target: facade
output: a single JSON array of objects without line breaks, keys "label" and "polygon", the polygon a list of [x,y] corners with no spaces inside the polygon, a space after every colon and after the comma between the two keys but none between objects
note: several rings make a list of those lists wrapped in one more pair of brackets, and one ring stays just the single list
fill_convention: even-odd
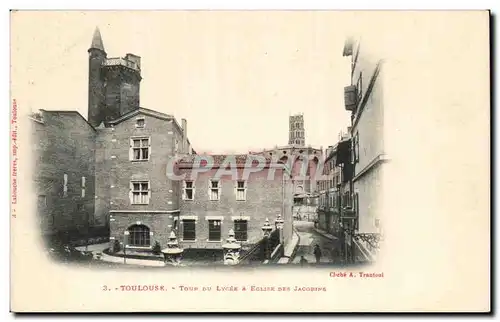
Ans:
[{"label": "facade", "polygon": [[330,146],[325,152],[326,157],[324,161],[323,171],[324,179],[318,182],[318,224],[319,228],[337,237],[341,236],[341,222],[340,217],[342,208],[350,206],[351,199],[349,197],[349,182],[344,178],[341,165],[337,164],[337,148],[339,143],[349,139],[348,134],[340,135],[339,142],[333,146]]},{"label": "facade", "polygon": [[[233,229],[242,246],[250,246],[263,238],[262,227],[268,219],[271,224],[280,216],[284,221],[281,237],[286,245],[292,235],[293,187],[289,171],[283,163],[267,158],[265,168],[259,171],[252,171],[252,158],[243,155],[233,156],[211,156],[216,163],[227,157],[235,159],[239,176],[250,170],[250,175],[236,178],[229,176],[214,177],[216,170],[204,171],[193,177],[193,172],[198,172],[195,153],[187,136],[187,121],[182,119],[180,125],[173,116],[139,106],[140,57],[129,53],[123,58],[108,58],[98,28],[93,36],[89,51],[88,121],[76,111],[44,111],[31,117],[33,128],[32,136],[36,166],[34,177],[40,222],[44,235],[68,234],[69,238],[88,235],[89,230],[98,227],[106,228],[105,235],[109,237],[110,247],[115,250],[118,242],[121,251],[136,252],[149,252],[158,244],[164,249],[172,232],[179,236],[181,247],[203,249],[222,249],[222,244],[228,237],[229,230]],[[187,180],[177,180],[170,171],[170,167],[188,176]]]},{"label": "facade", "polygon": [[106,227],[106,222],[94,217],[95,177],[95,167],[94,160],[96,131],[79,113],[70,111],[47,111],[43,110],[38,113],[31,115],[32,136],[31,141],[33,153],[33,176],[37,210],[37,216],[43,236],[48,238],[63,234],[85,235],[90,227]]},{"label": "facade", "polygon": [[302,114],[296,114],[298,115],[293,115],[289,116],[289,139],[288,144],[290,145],[305,146],[305,136],[304,119],[304,115]]},{"label": "facade", "polygon": [[343,55],[351,57],[351,84],[345,88],[345,109],[351,113],[351,130],[350,134],[352,155],[351,160],[352,167],[351,194],[356,209],[355,220],[352,224],[356,234],[354,242],[361,251],[370,253],[375,250],[381,230],[383,213],[382,209],[383,189],[383,171],[388,160],[385,150],[384,126],[385,128],[382,82],[382,60],[378,57],[372,57],[368,49],[362,49],[359,41],[348,39],[345,45]]},{"label": "facade", "polygon": [[[180,175],[185,177],[182,181],[182,197],[180,203],[180,221],[176,227],[182,248],[215,249],[222,249],[222,245],[227,238],[230,229],[234,230],[236,238],[244,248],[257,242],[263,238],[262,227],[268,218],[271,225],[279,214],[284,221],[283,233],[285,245],[292,236],[292,192],[290,180],[283,164],[273,162],[268,157],[265,167],[261,170],[255,171],[256,167],[251,156],[243,155],[210,155],[210,170],[195,160],[200,160],[200,156],[193,155],[182,159],[178,162],[178,171]],[[228,164],[235,165],[234,170],[224,170]]]},{"label": "facade", "polygon": [[94,126],[98,126],[104,121],[110,121],[118,118],[139,107],[140,101],[141,62],[141,58],[136,55],[128,53],[123,57],[108,58],[103,43],[99,29],[96,27],[90,47],[88,50],[89,56],[89,100],[88,117],[89,123]]},{"label": "facade", "polygon": [[293,198],[294,202],[293,209],[293,217],[297,219],[315,220],[317,216],[318,199],[316,174],[320,167],[321,160],[323,159],[323,148],[315,148],[309,145],[305,146],[304,114],[297,114],[289,117],[289,144],[285,146],[276,146],[272,149],[267,149],[257,152],[249,152],[249,154],[260,155],[276,160],[286,164],[292,176],[293,192]]},{"label": "facade", "polygon": [[[146,249],[152,248],[145,241],[166,240],[172,224],[179,215],[180,183],[169,180],[166,175],[166,166],[170,159],[180,155],[187,155],[194,152],[187,137],[187,121],[182,119],[181,126],[173,116],[139,107],[140,57],[129,53],[123,58],[107,58],[100,33],[96,28],[89,51],[88,121],[76,111],[43,111],[32,115],[32,141],[36,166],[33,177],[35,183],[37,210],[43,236],[54,236],[67,242],[89,235],[89,231],[101,228],[100,233],[110,237],[111,242],[118,240],[131,248]],[[124,231],[129,232],[129,240],[124,240]],[[143,238],[147,230],[149,237]]]},{"label": "facade", "polygon": [[[115,120],[106,123],[106,127],[98,129],[98,142],[96,152],[96,216],[108,219],[110,223],[110,239],[126,243],[130,249],[151,249],[156,241],[164,246],[174,223],[179,217],[180,182],[167,178],[166,171],[167,164],[179,155],[189,154],[189,142],[187,138],[186,120],[181,121],[185,128],[178,124],[173,116],[143,108],[139,108],[128,113]],[[136,233],[125,238],[125,231]]]}]

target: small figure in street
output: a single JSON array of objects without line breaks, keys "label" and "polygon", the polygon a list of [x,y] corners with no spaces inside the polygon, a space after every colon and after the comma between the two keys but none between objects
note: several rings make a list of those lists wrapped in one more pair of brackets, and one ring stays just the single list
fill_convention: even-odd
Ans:
[{"label": "small figure in street", "polygon": [[302,266],[303,266],[308,263],[308,262],[303,255],[302,257],[301,255],[300,264]]},{"label": "small figure in street", "polygon": [[316,259],[316,263],[320,263],[320,260],[322,255],[321,250],[318,244],[317,243],[314,247],[314,255]]}]

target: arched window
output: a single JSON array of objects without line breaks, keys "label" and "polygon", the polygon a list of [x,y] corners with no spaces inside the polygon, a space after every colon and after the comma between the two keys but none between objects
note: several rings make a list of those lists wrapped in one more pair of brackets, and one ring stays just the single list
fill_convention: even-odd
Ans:
[{"label": "arched window", "polygon": [[129,233],[129,236],[128,245],[133,246],[150,246],[150,230],[147,226],[143,225],[133,225],[128,228]]}]

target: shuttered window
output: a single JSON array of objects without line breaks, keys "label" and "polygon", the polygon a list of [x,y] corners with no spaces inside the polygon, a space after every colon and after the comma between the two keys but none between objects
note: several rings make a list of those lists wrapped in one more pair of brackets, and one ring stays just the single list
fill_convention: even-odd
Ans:
[{"label": "shuttered window", "polygon": [[209,196],[210,200],[220,200],[220,194],[221,186],[221,182],[217,180],[210,180],[209,183]]},{"label": "shuttered window", "polygon": [[196,224],[195,220],[190,220],[184,219],[183,221],[182,219],[183,229],[183,240],[188,241],[194,241],[196,238]]},{"label": "shuttered window", "polygon": [[194,194],[195,190],[194,183],[193,181],[184,181],[183,186],[183,200],[194,200]]},{"label": "shuttered window", "polygon": [[234,225],[235,239],[239,241],[247,241],[248,237],[248,224],[247,220],[235,220],[234,223]]},{"label": "shuttered window", "polygon": [[134,204],[149,204],[150,196],[150,187],[149,182],[145,181],[134,181],[132,182],[131,183],[131,203]]},{"label": "shuttered window", "polygon": [[209,220],[209,241],[220,241],[221,239],[221,227],[222,223],[221,220]]},{"label": "shuttered window", "polygon": [[151,151],[151,142],[150,138],[131,138],[130,141],[130,148],[129,159],[132,161],[143,161],[148,160],[150,159]]},{"label": "shuttered window", "polygon": [[239,201],[245,201],[246,199],[246,192],[247,190],[246,181],[240,180],[236,182],[236,200]]}]

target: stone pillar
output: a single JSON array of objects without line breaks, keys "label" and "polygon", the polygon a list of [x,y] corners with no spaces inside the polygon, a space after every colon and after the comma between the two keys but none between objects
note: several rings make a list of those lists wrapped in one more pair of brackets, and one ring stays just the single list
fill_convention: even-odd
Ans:
[{"label": "stone pillar", "polygon": [[284,221],[281,216],[281,214],[278,214],[276,219],[275,222],[276,229],[278,230],[279,234],[279,239],[280,243],[284,246],[284,237],[283,235]]},{"label": "stone pillar", "polygon": [[235,265],[239,263],[239,259],[241,246],[236,240],[235,238],[235,234],[233,229],[230,229],[229,233],[229,237],[226,244],[222,245],[224,254],[224,265]]},{"label": "stone pillar", "polygon": [[183,251],[179,246],[177,238],[173,230],[170,234],[168,243],[167,244],[167,248],[163,249],[162,252],[164,256],[166,266],[167,265],[177,266],[181,264],[181,259]]},{"label": "stone pillar", "polygon": [[268,260],[270,256],[269,243],[270,245],[269,238],[271,233],[273,229],[274,228],[270,225],[269,220],[267,217],[265,223],[262,227],[262,229],[264,237],[264,247],[265,259]]}]

